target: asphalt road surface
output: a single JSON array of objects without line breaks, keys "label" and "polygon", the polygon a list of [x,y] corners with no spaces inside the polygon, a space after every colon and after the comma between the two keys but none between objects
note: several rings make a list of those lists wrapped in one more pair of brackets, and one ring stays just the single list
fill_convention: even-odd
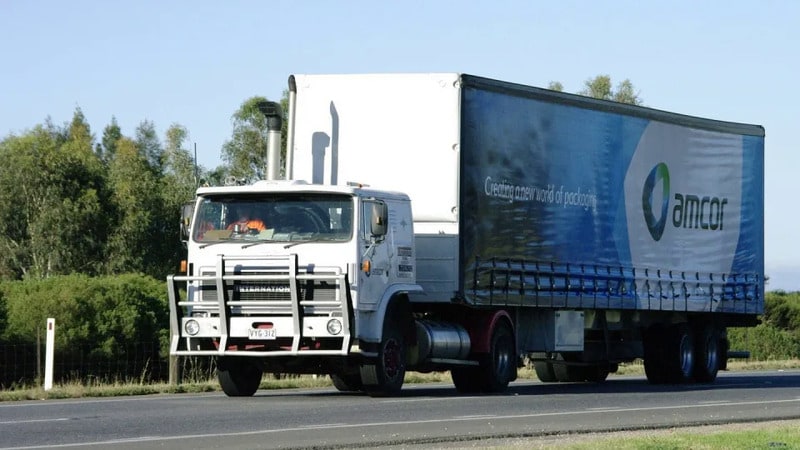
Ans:
[{"label": "asphalt road surface", "polygon": [[399,397],[378,399],[356,394],[342,394],[332,389],[260,391],[253,398],[229,398],[221,394],[192,394],[0,403],[0,449],[41,448],[187,449],[210,448],[343,448],[415,445],[450,445],[454,442],[477,447],[483,439],[545,436],[550,434],[643,429],[800,418],[800,370],[786,371],[722,373],[713,385],[650,386],[643,377],[612,377],[604,384],[544,384],[537,382],[515,382],[503,395],[461,396],[451,384],[407,385]]}]

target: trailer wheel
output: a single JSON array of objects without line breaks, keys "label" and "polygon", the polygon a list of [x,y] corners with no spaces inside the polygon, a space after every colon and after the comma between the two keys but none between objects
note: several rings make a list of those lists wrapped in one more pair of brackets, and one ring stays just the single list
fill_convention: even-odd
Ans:
[{"label": "trailer wheel", "polygon": [[218,360],[217,377],[223,392],[230,397],[238,397],[251,396],[255,394],[259,387],[263,376],[263,370],[260,364],[251,358],[239,357],[220,357]]},{"label": "trailer wheel", "polygon": [[703,383],[711,383],[716,379],[720,365],[720,347],[719,343],[720,339],[717,329],[714,325],[708,323],[700,332],[695,343],[695,358],[694,376],[697,381]]},{"label": "trailer wheel", "polygon": [[333,384],[336,389],[341,392],[355,392],[363,390],[363,384],[359,373],[352,374],[348,373],[342,373],[340,374],[331,374],[330,376]]},{"label": "trailer wheel", "polygon": [[729,342],[727,338],[727,332],[726,328],[722,327],[718,332],[720,337],[719,344],[718,352],[719,358],[719,370],[727,370],[728,356],[729,346]]},{"label": "trailer wheel", "polygon": [[694,370],[694,345],[692,332],[686,324],[678,324],[670,327],[664,347],[664,359],[667,382],[674,383],[685,383],[691,380]]},{"label": "trailer wheel", "polygon": [[647,329],[643,336],[644,358],[644,363],[645,373],[649,383],[654,384],[663,384],[668,381],[664,361],[664,345],[666,344],[665,333],[665,329],[659,325],[654,325]]},{"label": "trailer wheel", "polygon": [[554,368],[552,363],[548,361],[535,361],[533,364],[536,374],[540,381],[545,382],[554,382],[558,381],[555,374]]},{"label": "trailer wheel", "polygon": [[482,390],[486,392],[502,392],[515,377],[516,363],[516,348],[514,336],[509,326],[505,323],[499,323],[495,328],[491,338],[490,351],[486,358],[481,365],[482,379]]},{"label": "trailer wheel", "polygon": [[406,369],[406,350],[405,341],[400,327],[393,321],[387,321],[384,326],[383,338],[379,348],[378,357],[374,364],[361,365],[361,378],[364,389],[371,397],[380,397],[394,395],[401,390],[404,380]]}]

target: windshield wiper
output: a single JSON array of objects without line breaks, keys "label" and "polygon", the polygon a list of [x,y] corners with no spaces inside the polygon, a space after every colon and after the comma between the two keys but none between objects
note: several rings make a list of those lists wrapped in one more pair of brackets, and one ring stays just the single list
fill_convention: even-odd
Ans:
[{"label": "windshield wiper", "polygon": [[199,245],[199,249],[203,249],[210,246],[225,243],[230,241],[214,241],[216,242],[211,242]]},{"label": "windshield wiper", "polygon": [[244,244],[240,247],[243,249],[248,248],[254,246],[270,243],[274,243],[276,241],[267,241],[264,240],[260,241],[252,242],[245,244]]},{"label": "windshield wiper", "polygon": [[334,239],[322,237],[324,238],[319,238],[306,240],[302,240],[296,241],[286,244],[283,248],[286,249],[290,248],[294,246],[307,243],[311,243],[328,242],[332,241]]}]

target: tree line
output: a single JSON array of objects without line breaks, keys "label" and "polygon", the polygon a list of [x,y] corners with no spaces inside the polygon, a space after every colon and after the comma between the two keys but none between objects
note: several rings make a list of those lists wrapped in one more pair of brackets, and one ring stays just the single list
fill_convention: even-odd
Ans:
[{"label": "tree line", "polygon": [[58,127],[49,120],[19,135],[11,135],[0,141],[0,157],[4,161],[0,173],[0,279],[34,279],[77,273],[92,275],[138,272],[161,278],[176,266],[181,253],[176,215],[180,204],[192,198],[195,185],[193,158],[185,148],[186,129],[175,124],[167,130],[165,144],[160,143],[153,122],[143,121],[132,136],[124,136],[114,118],[97,143],[81,110],[77,108],[70,123]]}]

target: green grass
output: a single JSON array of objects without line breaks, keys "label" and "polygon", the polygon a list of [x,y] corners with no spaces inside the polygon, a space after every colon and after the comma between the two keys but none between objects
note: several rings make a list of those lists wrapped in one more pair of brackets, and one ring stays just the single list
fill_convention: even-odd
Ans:
[{"label": "green grass", "polygon": [[797,421],[788,421],[768,424],[741,424],[740,427],[757,428],[743,431],[711,431],[700,429],[684,429],[654,432],[649,436],[641,436],[639,431],[632,437],[621,436],[617,434],[606,437],[595,437],[585,442],[556,446],[560,448],[575,450],[593,449],[606,450],[622,450],[633,449],[662,450],[685,449],[689,450],[722,449],[800,449],[800,428]]},{"label": "green grass", "polygon": [[[45,391],[42,387],[24,386],[0,391],[0,401],[39,400],[90,397],[108,397],[159,394],[166,394],[212,392],[221,390],[215,378],[206,381],[186,383],[175,385],[165,383],[147,384],[136,381],[107,383],[95,382],[89,384],[76,381],[55,385],[51,390]],[[303,376],[278,379],[266,374],[260,386],[261,389],[280,389],[326,387],[332,385],[330,379],[326,376]]]}]

